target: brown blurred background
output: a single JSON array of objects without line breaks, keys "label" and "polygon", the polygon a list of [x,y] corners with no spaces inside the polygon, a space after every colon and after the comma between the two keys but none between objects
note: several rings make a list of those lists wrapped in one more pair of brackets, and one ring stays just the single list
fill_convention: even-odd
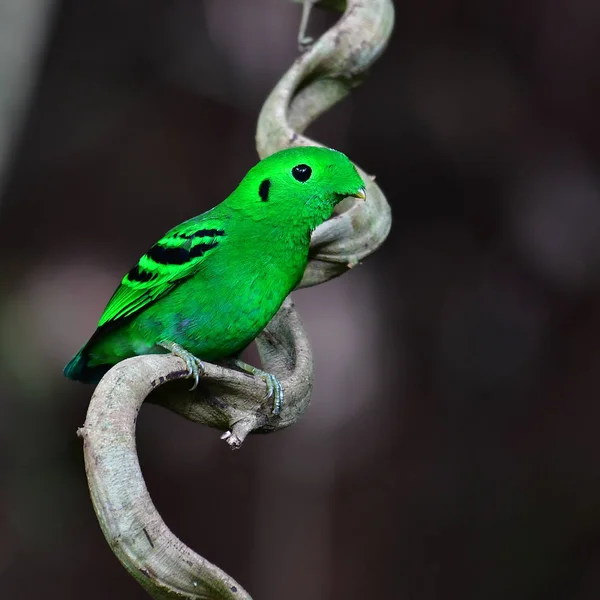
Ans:
[{"label": "brown blurred background", "polygon": [[[600,598],[600,225],[600,4],[594,0],[405,0],[398,2],[394,40],[363,86],[310,130],[318,139],[343,151],[377,177],[392,206],[395,222],[388,242],[361,267],[328,284],[294,294],[314,348],[317,375],[312,406],[303,420],[287,431],[249,438],[240,452],[231,453],[215,431],[195,426],[153,405],[143,409],[138,428],[140,457],[150,492],[168,524],[187,544],[229,572],[258,600],[458,599],[463,600],[588,600]],[[0,0],[0,109],[0,138],[14,140],[5,161],[0,213],[0,599],[144,599],[146,594],[122,569],[101,535],[88,497],[77,427],[82,424],[92,388],[64,380],[61,367],[88,337],[120,277],[166,229],[222,200],[257,159],[252,139],[260,104],[295,56],[300,7],[281,0],[61,0]],[[321,13],[311,22],[311,32],[323,31],[334,17]]]}]

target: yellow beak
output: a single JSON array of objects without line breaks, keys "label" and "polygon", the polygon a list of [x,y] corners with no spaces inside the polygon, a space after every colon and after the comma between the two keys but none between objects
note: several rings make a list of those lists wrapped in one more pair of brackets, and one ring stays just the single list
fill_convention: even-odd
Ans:
[{"label": "yellow beak", "polygon": [[366,200],[366,191],[364,187],[362,188],[360,188],[356,193],[352,194],[351,193],[351,197],[355,197],[364,200],[362,201]]}]

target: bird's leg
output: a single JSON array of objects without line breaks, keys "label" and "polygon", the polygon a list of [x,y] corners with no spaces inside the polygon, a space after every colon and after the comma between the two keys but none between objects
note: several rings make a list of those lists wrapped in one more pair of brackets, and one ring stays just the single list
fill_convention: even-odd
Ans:
[{"label": "bird's leg", "polygon": [[184,360],[188,368],[188,378],[194,378],[194,383],[190,390],[191,391],[195,390],[198,385],[200,376],[204,375],[204,366],[202,362],[190,352],[186,351],[183,347],[176,343],[171,341],[160,341],[157,345],[167,350],[176,356]]},{"label": "bird's leg", "polygon": [[279,415],[284,399],[284,393],[281,385],[277,378],[273,375],[255,367],[237,358],[226,361],[239,369],[254,376],[262,378],[265,382],[267,387],[267,393],[265,397],[266,400],[273,398],[273,415]]},{"label": "bird's leg", "polygon": [[302,14],[298,36],[298,45],[300,52],[304,52],[309,48],[313,41],[312,37],[306,35],[307,28],[310,14],[313,6],[318,0],[303,0]]}]

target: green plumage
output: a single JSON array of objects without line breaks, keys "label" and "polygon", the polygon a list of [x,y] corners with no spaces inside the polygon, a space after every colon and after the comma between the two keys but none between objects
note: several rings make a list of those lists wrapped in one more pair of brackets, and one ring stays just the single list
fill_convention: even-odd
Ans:
[{"label": "green plumage", "polygon": [[153,246],[123,278],[100,318],[96,332],[65,368],[64,374],[71,379],[94,383],[111,367],[121,360],[137,355],[166,352],[158,343],[175,343],[198,358],[210,361],[236,356],[261,332],[302,277],[307,263],[311,231],[331,216],[336,203],[349,196],[364,197],[364,183],[346,156],[334,150],[312,147],[287,149],[267,157],[250,170],[233,193],[216,207],[173,228]]}]

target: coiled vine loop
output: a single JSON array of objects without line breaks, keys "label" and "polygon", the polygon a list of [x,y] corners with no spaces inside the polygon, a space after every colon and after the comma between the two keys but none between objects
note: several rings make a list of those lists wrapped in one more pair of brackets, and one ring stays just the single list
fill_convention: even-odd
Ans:
[{"label": "coiled vine loop", "polygon": [[[248,593],[226,573],[185,546],[166,526],[147,492],[136,451],[135,426],[138,411],[145,400],[158,403],[187,418],[225,431],[223,438],[236,449],[251,431],[273,431],[293,424],[308,407],[312,386],[312,357],[307,337],[289,297],[257,341],[264,369],[277,376],[285,391],[285,403],[279,416],[273,416],[270,402],[265,400],[264,381],[236,371],[207,363],[201,387],[193,395],[187,391],[190,382],[180,381],[188,374],[183,360],[171,355],[140,356],[120,362],[107,373],[93,394],[84,426],[78,432],[83,439],[86,470],[93,505],[107,541],[128,572],[157,600],[183,599],[250,600]],[[259,118],[256,140],[261,158],[290,145],[319,145],[301,134],[310,123],[349,93],[384,49],[394,24],[392,0],[349,0],[342,18],[297,59],[266,100]],[[386,238],[391,222],[389,206],[373,178],[361,171],[367,187],[367,202],[345,199],[334,217],[314,231],[311,247],[311,259],[300,286],[315,285],[339,275],[374,251]]]}]

